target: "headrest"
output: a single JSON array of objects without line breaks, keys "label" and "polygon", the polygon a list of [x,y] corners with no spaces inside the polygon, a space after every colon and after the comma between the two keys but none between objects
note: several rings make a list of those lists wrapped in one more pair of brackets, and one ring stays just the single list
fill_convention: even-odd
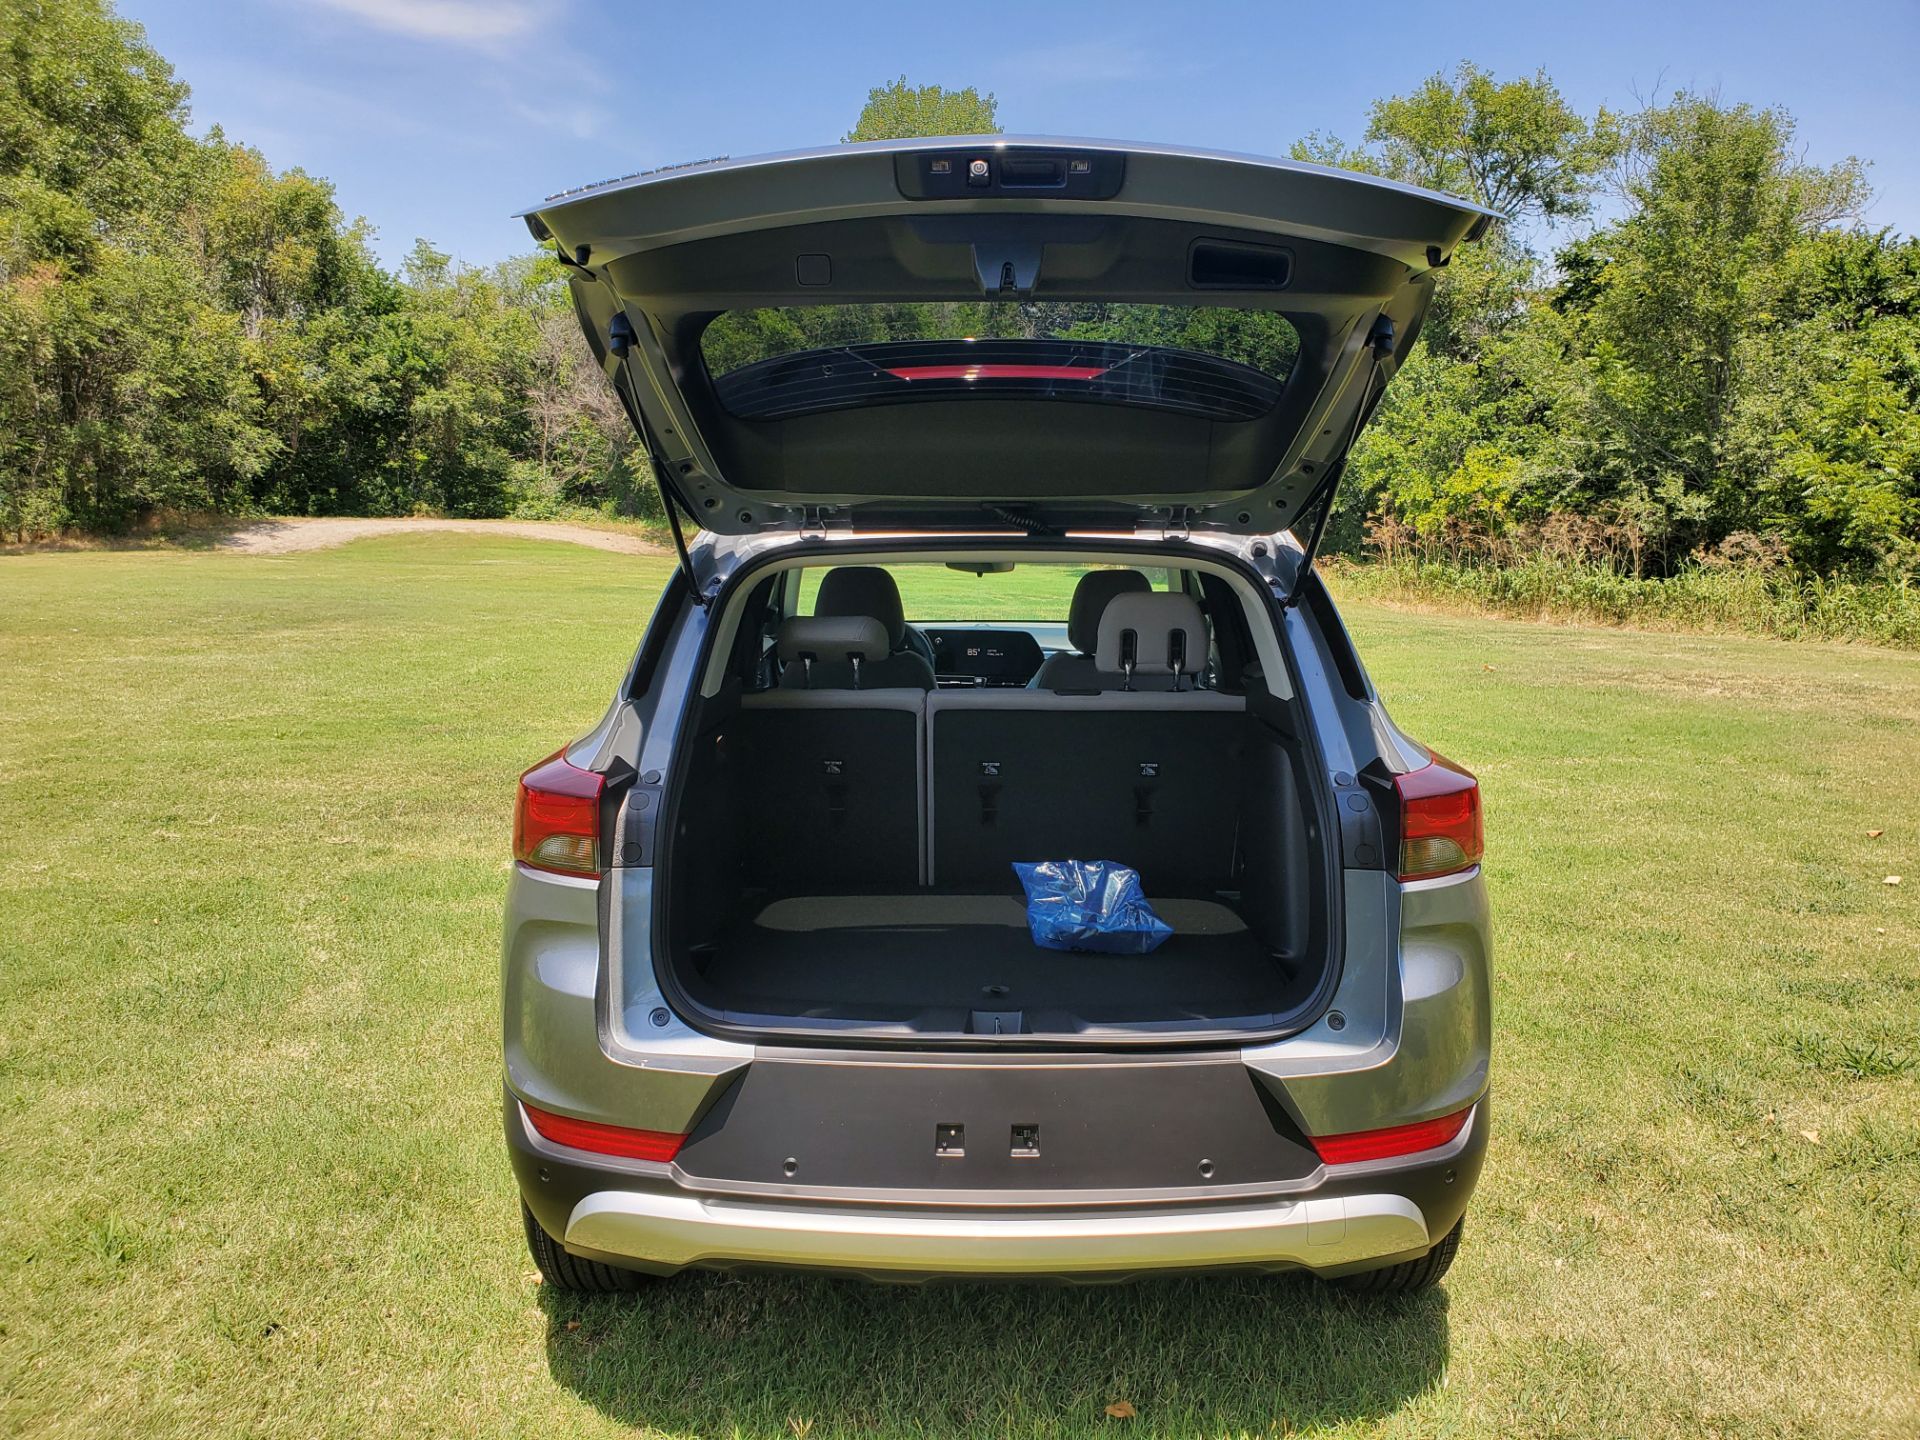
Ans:
[{"label": "headrest", "polygon": [[776,641],[777,654],[783,665],[809,659],[821,663],[848,663],[855,655],[865,664],[885,659],[891,652],[886,633],[880,622],[868,616],[813,617],[790,617],[779,626]]},{"label": "headrest", "polygon": [[894,577],[885,569],[872,566],[832,568],[823,578],[814,607],[814,617],[871,617],[881,624],[886,634],[889,651],[901,648],[906,633],[902,600]]},{"label": "headrest", "polygon": [[1091,655],[1096,651],[1101,617],[1110,601],[1122,594],[1151,591],[1150,583],[1145,575],[1133,569],[1090,570],[1080,578],[1073,593],[1068,620],[1068,639],[1073,648],[1082,654]]},{"label": "headrest", "polygon": [[1095,659],[1096,670],[1105,673],[1126,673],[1125,659],[1131,654],[1133,673],[1149,675],[1194,675],[1205,667],[1208,651],[1206,621],[1197,603],[1185,594],[1167,593],[1121,594],[1108,604],[1100,621]]}]

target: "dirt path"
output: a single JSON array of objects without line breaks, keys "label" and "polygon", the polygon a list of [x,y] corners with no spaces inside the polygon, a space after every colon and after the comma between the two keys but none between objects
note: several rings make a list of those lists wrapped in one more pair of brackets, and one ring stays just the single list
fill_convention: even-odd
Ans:
[{"label": "dirt path", "polygon": [[635,533],[560,522],[418,518],[283,518],[245,523],[219,539],[214,549],[254,555],[279,555],[332,547],[365,537],[433,531],[453,531],[568,542],[621,553],[662,554],[663,547]]}]

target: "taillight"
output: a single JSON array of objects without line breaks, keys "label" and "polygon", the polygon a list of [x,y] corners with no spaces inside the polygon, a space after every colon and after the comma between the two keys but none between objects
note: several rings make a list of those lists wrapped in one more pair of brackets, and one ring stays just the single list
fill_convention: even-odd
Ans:
[{"label": "taillight", "polygon": [[604,777],[566,762],[563,752],[557,752],[520,776],[515,813],[513,852],[516,859],[532,867],[563,874],[598,875],[599,804]]},{"label": "taillight", "polygon": [[1446,1145],[1458,1136],[1471,1114],[1472,1106],[1453,1114],[1411,1124],[1339,1135],[1310,1137],[1310,1142],[1325,1164],[1341,1164],[1409,1155]]},{"label": "taillight", "polygon": [[1431,752],[1431,762],[1425,767],[1396,776],[1394,782],[1401,806],[1399,874],[1401,881],[1428,878],[1462,871],[1480,863],[1484,846],[1481,802],[1476,777],[1436,752]]},{"label": "taillight", "polygon": [[686,1134],[638,1129],[581,1120],[545,1111],[521,1102],[528,1119],[537,1133],[553,1143],[596,1153],[629,1158],[663,1162],[672,1161],[687,1140]]}]

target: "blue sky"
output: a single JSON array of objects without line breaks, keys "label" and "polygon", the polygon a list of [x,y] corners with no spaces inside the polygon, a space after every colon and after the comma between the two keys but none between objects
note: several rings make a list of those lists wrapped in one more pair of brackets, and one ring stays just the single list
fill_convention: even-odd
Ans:
[{"label": "blue sky", "polygon": [[1920,232],[1919,4],[1912,0],[1865,0],[1852,4],[1510,3],[1328,5],[1161,3],[879,4],[648,3],[563,0],[120,0],[192,88],[196,130],[217,122],[282,168],[298,166],[335,182],[343,209],[373,222],[381,255],[394,262],[422,235],[465,260],[484,264],[531,246],[513,213],[553,190],[662,164],[836,141],[853,123],[869,87],[894,78],[995,91],[1007,131],[1145,139],[1278,154],[1311,129],[1358,139],[1368,105],[1466,57],[1505,76],[1544,68],[1580,109],[1625,108],[1679,86],[1790,110],[1809,160],[1868,159],[1878,198],[1868,223]]}]

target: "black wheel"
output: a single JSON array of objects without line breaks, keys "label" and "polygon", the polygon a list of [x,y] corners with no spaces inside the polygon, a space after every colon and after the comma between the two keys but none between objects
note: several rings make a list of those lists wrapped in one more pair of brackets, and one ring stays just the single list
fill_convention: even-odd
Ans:
[{"label": "black wheel", "polygon": [[1433,1288],[1448,1271],[1460,1245],[1464,1223],[1464,1217],[1423,1257],[1375,1270],[1342,1277],[1334,1283],[1352,1291],[1369,1294],[1415,1293]]},{"label": "black wheel", "polygon": [[641,1289],[658,1277],[572,1256],[543,1229],[528,1207],[522,1203],[523,1222],[530,1254],[545,1283],[560,1291],[584,1294],[630,1293]]}]

